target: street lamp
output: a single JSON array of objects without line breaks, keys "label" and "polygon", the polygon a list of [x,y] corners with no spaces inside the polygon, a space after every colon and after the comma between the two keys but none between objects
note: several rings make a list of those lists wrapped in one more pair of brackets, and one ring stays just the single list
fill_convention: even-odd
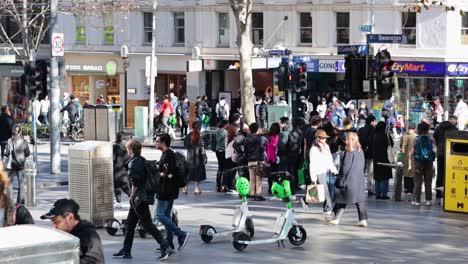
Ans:
[{"label": "street lamp", "polygon": [[127,70],[129,66],[128,55],[128,46],[126,45],[122,45],[120,54],[123,61],[124,73],[124,95],[123,99],[124,113],[124,127],[127,127],[127,88],[128,90],[127,81]]}]

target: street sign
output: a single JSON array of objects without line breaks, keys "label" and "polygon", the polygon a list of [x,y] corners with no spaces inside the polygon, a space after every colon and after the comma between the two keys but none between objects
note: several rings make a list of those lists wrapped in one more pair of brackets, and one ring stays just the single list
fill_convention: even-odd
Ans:
[{"label": "street sign", "polygon": [[54,33],[52,36],[51,49],[52,47],[52,56],[58,56],[63,57],[64,55],[64,34],[62,33]]},{"label": "street sign", "polygon": [[291,54],[291,50],[286,49],[284,50],[269,50],[268,53],[270,56],[287,56]]},{"label": "street sign", "polygon": [[151,67],[152,69],[154,78],[155,77],[157,76],[157,58],[155,55],[153,62],[153,66],[152,68],[151,65],[151,56],[146,56],[145,61],[145,76],[146,78],[150,78],[151,72]]},{"label": "street sign", "polygon": [[372,26],[370,25],[361,25],[360,27],[360,31],[363,32],[371,32],[372,30]]},{"label": "street sign", "polygon": [[399,34],[368,34],[367,37],[367,42],[370,43],[375,43],[394,44],[408,44],[408,36],[403,35]]},{"label": "street sign", "polygon": [[338,55],[345,55],[364,54],[368,54],[368,49],[367,45],[345,45],[343,46],[337,46],[337,49]]}]

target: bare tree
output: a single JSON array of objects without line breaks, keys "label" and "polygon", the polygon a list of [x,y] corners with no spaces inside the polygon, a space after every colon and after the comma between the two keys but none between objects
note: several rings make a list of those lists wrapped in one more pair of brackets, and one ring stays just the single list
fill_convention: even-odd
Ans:
[{"label": "bare tree", "polygon": [[237,32],[237,45],[239,46],[240,60],[240,72],[241,94],[241,106],[242,114],[248,124],[255,122],[253,99],[254,90],[253,85],[252,69],[251,58],[253,45],[251,39],[251,21],[253,0],[229,0],[232,9],[236,20]]},{"label": "bare tree", "polygon": [[[412,1],[404,6],[410,11],[420,13],[424,10],[430,10],[431,8],[438,7],[443,7],[447,12],[456,10],[455,6],[448,4],[447,5],[447,1],[435,0],[412,0]],[[460,9],[460,15],[464,16],[464,11]]]}]

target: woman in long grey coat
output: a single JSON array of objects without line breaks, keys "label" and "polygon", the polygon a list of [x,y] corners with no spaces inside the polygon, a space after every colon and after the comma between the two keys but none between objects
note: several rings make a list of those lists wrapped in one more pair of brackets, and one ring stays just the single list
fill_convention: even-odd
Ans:
[{"label": "woman in long grey coat", "polygon": [[[206,172],[204,160],[203,156],[204,150],[204,145],[203,140],[201,136],[200,129],[200,122],[196,121],[192,123],[192,130],[185,139],[185,146],[187,149],[187,161],[189,165],[189,181],[195,182],[194,194],[201,194],[201,191],[199,187],[199,182],[206,180]],[[186,193],[186,190],[183,191]]]},{"label": "woman in long grey coat", "polygon": [[348,132],[346,138],[346,148],[341,163],[340,172],[336,182],[335,203],[333,210],[333,217],[327,218],[327,221],[331,224],[338,225],[340,218],[344,212],[347,204],[355,204],[358,212],[359,220],[356,226],[367,227],[367,208],[365,190],[366,187],[364,173],[365,159],[363,150],[361,148],[357,134],[353,132]]}]

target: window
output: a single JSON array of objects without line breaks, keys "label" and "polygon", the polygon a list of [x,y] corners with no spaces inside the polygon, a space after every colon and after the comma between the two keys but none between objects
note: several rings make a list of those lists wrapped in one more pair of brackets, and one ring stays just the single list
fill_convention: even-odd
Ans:
[{"label": "window", "polygon": [[174,43],[177,44],[183,44],[185,43],[185,39],[184,20],[184,13],[182,12],[178,12],[174,13],[174,24],[175,34]]},{"label": "window", "polygon": [[104,30],[104,43],[107,44],[113,44],[114,42],[114,29],[113,16],[112,14],[108,14],[103,16]]},{"label": "window", "polygon": [[408,44],[413,45],[417,44],[416,43],[416,12],[403,12],[402,15],[402,35],[407,37],[408,39]]},{"label": "window", "polygon": [[86,41],[86,18],[83,16],[77,16],[75,17],[76,31],[76,42],[79,43],[85,43]]},{"label": "window", "polygon": [[149,12],[146,12],[143,14],[144,18],[144,41],[145,43],[149,43],[152,42],[152,33],[153,35],[152,28],[152,16],[153,14]]},{"label": "window", "polygon": [[252,41],[254,45],[263,45],[263,13],[259,12],[255,12],[257,13],[252,13]]},{"label": "window", "polygon": [[465,15],[463,16],[461,16],[462,21],[461,26],[461,40],[462,44],[467,45],[468,45],[468,15],[466,15],[468,11],[465,11]]},{"label": "window", "polygon": [[336,42],[338,44],[349,44],[349,24],[350,19],[349,12],[340,12],[336,13],[336,29],[337,33]]},{"label": "window", "polygon": [[304,13],[300,13],[300,43],[312,43],[312,18],[309,12],[302,12]]},{"label": "window", "polygon": [[218,13],[218,45],[221,46],[229,46],[229,39],[230,41],[229,32],[229,14],[227,13]]}]

